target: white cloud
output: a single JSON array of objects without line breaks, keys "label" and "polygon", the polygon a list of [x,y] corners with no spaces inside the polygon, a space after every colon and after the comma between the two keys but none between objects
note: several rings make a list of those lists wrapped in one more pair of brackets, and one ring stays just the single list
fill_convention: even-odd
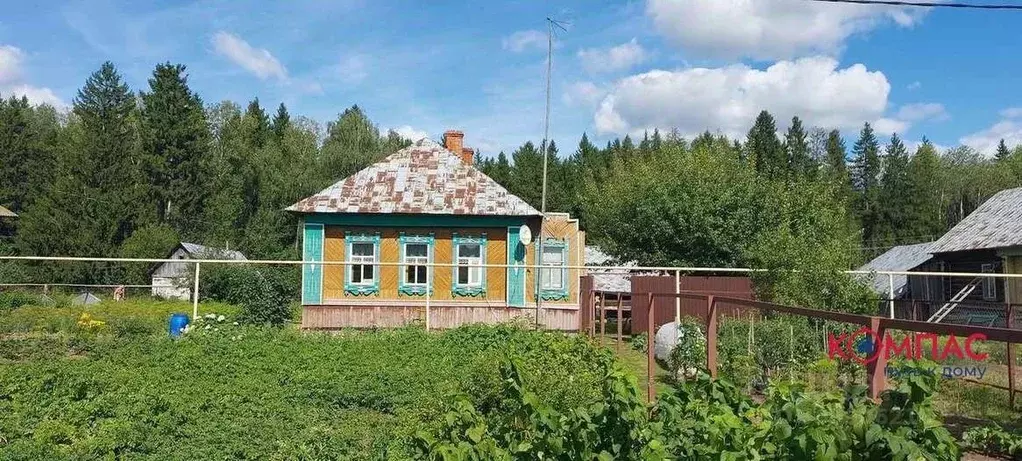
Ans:
[{"label": "white cloud", "polygon": [[1004,118],[1022,118],[1022,107],[1013,107],[1011,108],[1007,108],[1003,110],[998,113]]},{"label": "white cloud", "polygon": [[657,70],[621,79],[603,100],[594,117],[595,126],[600,133],[624,134],[659,128],[665,132],[675,127],[684,134],[695,134],[706,130],[717,131],[734,136],[744,136],[760,110],[769,110],[782,126],[795,115],[800,116],[807,124],[830,128],[859,128],[864,121],[878,121],[887,129],[902,129],[907,126],[883,119],[888,102],[890,83],[882,72],[869,70],[860,63],[839,70],[837,60],[825,57],[813,57],[790,61],[779,61],[763,71],[739,64],[720,68],[696,68],[673,71]]},{"label": "white cloud", "polygon": [[7,83],[18,80],[21,75],[21,68],[24,54],[19,48],[8,45],[2,45],[0,48],[0,83]]},{"label": "white cloud", "polygon": [[423,138],[430,138],[429,133],[423,130],[419,130],[412,127],[408,125],[404,125],[396,128],[391,129],[403,137],[413,141],[417,141]]},{"label": "white cloud", "polygon": [[212,41],[215,51],[263,80],[270,78],[281,80],[287,80],[287,70],[268,50],[255,48],[239,37],[228,32],[220,31],[213,36]]},{"label": "white cloud", "polygon": [[889,118],[885,117],[882,117],[872,122],[871,125],[876,133],[881,134],[888,135],[896,133],[904,133],[908,129],[910,125],[908,121]]},{"label": "white cloud", "polygon": [[357,84],[362,82],[368,75],[366,60],[363,55],[355,54],[346,56],[342,59],[337,69],[343,81],[350,84]]},{"label": "white cloud", "polygon": [[649,57],[649,53],[633,38],[631,41],[606,49],[583,49],[578,52],[578,57],[586,71],[593,73],[622,71],[627,70],[645,61]]},{"label": "white cloud", "polygon": [[926,10],[872,5],[829,4],[798,0],[647,0],[646,12],[659,32],[689,52],[723,58],[749,57],[762,60],[785,59],[817,53],[831,54],[840,51],[846,39],[851,35],[868,31],[887,23],[892,23],[902,27],[910,27],[917,24]]},{"label": "white cloud", "polygon": [[606,91],[600,88],[592,82],[586,81],[576,82],[568,86],[567,92],[563,95],[563,100],[566,104],[570,105],[588,107],[595,107],[605,95]]},{"label": "white cloud", "polygon": [[1001,138],[1009,146],[1014,146],[1022,144],[1022,108],[1008,108],[1000,112],[1002,118],[992,126],[986,129],[961,137],[959,142],[975,149],[984,155],[993,156]]},{"label": "white cloud", "polygon": [[908,91],[913,91],[918,89],[922,87],[921,82],[917,81],[914,81],[907,86]]},{"label": "white cloud", "polygon": [[518,31],[503,39],[502,45],[505,50],[509,50],[513,52],[518,53],[531,49],[542,49],[546,46],[548,38],[546,34],[537,30],[525,30]]},{"label": "white cloud", "polygon": [[0,94],[4,97],[26,97],[33,105],[47,104],[59,109],[67,108],[67,104],[50,88],[34,86],[23,81],[23,67],[25,54],[19,48],[9,45],[0,45]]},{"label": "white cloud", "polygon": [[927,120],[932,120],[936,121],[947,120],[949,117],[943,105],[938,103],[914,103],[901,106],[897,114],[897,118],[909,122],[915,122]]}]

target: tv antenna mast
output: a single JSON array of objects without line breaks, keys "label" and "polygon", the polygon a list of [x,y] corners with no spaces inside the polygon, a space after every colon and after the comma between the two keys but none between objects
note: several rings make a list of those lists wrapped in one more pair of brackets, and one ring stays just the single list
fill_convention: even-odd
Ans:
[{"label": "tv antenna mast", "polygon": [[538,253],[535,258],[538,267],[537,274],[538,281],[536,316],[537,328],[540,324],[540,311],[542,307],[542,288],[544,240],[544,232],[546,216],[546,205],[548,160],[550,148],[549,134],[552,62],[553,38],[557,29],[567,33],[566,25],[571,24],[547,17],[548,29],[548,48],[546,82],[546,100],[544,126],[543,151],[542,187],[541,200],[541,223],[538,238]]}]

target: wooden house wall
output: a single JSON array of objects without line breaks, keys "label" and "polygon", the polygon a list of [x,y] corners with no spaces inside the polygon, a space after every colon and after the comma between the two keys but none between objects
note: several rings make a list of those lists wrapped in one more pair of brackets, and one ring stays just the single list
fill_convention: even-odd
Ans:
[{"label": "wooden house wall", "polygon": [[[1016,279],[1006,279],[1005,283],[1006,287],[1005,292],[1005,303],[1022,304],[1022,279],[1014,278]],[[1022,274],[1022,255],[1009,255],[1004,257],[1004,273],[1013,274]]]},{"label": "wooden house wall", "polygon": [[[152,278],[180,278],[188,275],[190,267],[194,264],[169,262],[161,264],[152,271]],[[178,247],[167,259],[182,259],[180,260],[190,259],[190,256],[185,249]]]},{"label": "wooden house wall", "polygon": [[[453,264],[452,234],[457,233],[462,236],[479,236],[486,233],[486,264],[507,264],[507,228],[447,228],[439,229],[341,226],[326,226],[325,230],[324,261],[346,261],[345,232],[373,235],[378,233],[381,237],[379,261],[384,262],[401,262],[399,238],[400,233],[410,236],[434,234],[434,263]],[[398,279],[403,268],[399,266],[379,266],[380,286],[379,296],[361,296],[348,294],[344,292],[345,268],[341,265],[325,265],[324,269],[323,300],[391,299],[424,300],[424,296],[399,295]],[[489,268],[486,272],[486,297],[482,299],[470,297],[454,297],[452,293],[453,268],[438,267],[433,270],[433,291],[430,300],[443,301],[456,300],[506,302],[506,271],[502,268]]]},{"label": "wooden house wall", "polygon": [[[302,324],[303,329],[332,330],[347,328],[390,328],[425,323],[426,311],[425,306],[411,306],[404,305],[316,305],[303,307]],[[449,302],[432,305],[430,311],[430,329],[446,329],[474,323],[485,323],[492,324],[519,321],[530,323],[535,320],[535,309],[499,306],[485,307],[453,305]],[[539,322],[545,329],[569,331],[578,330],[580,310],[576,309],[560,308],[544,308]]]},{"label": "wooden house wall", "polygon": [[[1001,273],[1003,268],[1002,258],[993,250],[977,250],[972,251],[942,254],[938,255],[928,264],[917,269],[921,270],[938,272],[981,273],[983,264],[993,264],[995,273]],[[933,301],[945,301],[950,299],[967,285],[973,279],[968,277],[943,277],[942,280],[930,280],[931,290],[939,290],[940,298],[931,297]],[[1004,302],[1004,284],[1003,279],[995,279],[997,295],[995,299],[984,299],[982,285],[978,286],[966,299],[967,302]]]},{"label": "wooden house wall", "polygon": [[[546,220],[543,231],[544,238],[551,238],[566,241],[568,246],[568,266],[584,266],[584,233],[579,230],[578,221],[561,215],[549,215]],[[556,306],[561,305],[578,307],[580,269],[569,269],[567,274],[568,284],[567,290],[568,299],[564,301],[544,301],[544,305]],[[526,282],[526,304],[531,306],[536,304],[536,270],[531,268],[527,271]],[[537,263],[535,258],[538,248],[534,241],[526,253],[526,266],[533,266]]]}]

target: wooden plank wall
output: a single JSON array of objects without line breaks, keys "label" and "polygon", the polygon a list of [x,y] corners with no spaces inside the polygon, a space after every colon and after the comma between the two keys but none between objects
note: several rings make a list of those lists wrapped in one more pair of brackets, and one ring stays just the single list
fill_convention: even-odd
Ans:
[{"label": "wooden plank wall", "polygon": [[[331,330],[347,328],[392,328],[415,324],[425,324],[426,307],[418,306],[327,305],[303,307],[302,328],[317,330]],[[432,329],[447,329],[473,323],[494,324],[510,322],[520,318],[525,322],[532,322],[535,318],[535,310],[525,308],[456,306],[437,306],[430,309],[430,324]],[[544,309],[541,318],[544,328],[554,330],[577,331],[579,322],[579,313],[577,309]]]},{"label": "wooden plank wall", "polygon": [[[748,277],[703,277],[685,276],[681,278],[680,288],[683,292],[713,295],[753,300],[755,297],[751,281]],[[632,284],[632,331],[646,331],[648,323],[648,298],[646,293],[673,293],[675,289],[675,278],[671,276],[636,276],[631,278]],[[675,311],[673,298],[663,297],[655,300],[654,322],[656,328],[664,324],[674,321]],[[706,302],[702,300],[682,298],[680,307],[681,315],[702,319],[706,318]],[[721,302],[717,304],[719,316],[738,316],[755,311]]]},{"label": "wooden plank wall", "polygon": [[[432,231],[435,238],[434,261],[438,263],[453,263],[452,234],[456,232],[460,235],[475,236],[485,233],[488,240],[486,251],[487,264],[507,264],[507,228],[448,228],[444,229],[347,227],[327,226],[324,261],[344,261],[346,248],[344,241],[345,232],[363,233],[369,235],[379,233],[381,237],[380,262],[400,262],[399,233],[404,232],[408,235],[424,235]],[[339,265],[324,266],[324,300],[371,299],[364,296],[349,295],[344,292],[344,268]],[[414,297],[398,296],[398,279],[402,268],[398,266],[380,266],[380,294],[372,298],[391,300],[404,299],[422,299],[421,295]],[[502,268],[488,268],[487,273],[487,288],[486,301],[506,301],[506,271]],[[455,299],[451,293],[453,268],[435,268],[433,272],[434,291],[433,298],[438,301],[447,301]],[[477,302],[480,298],[456,298]]]}]

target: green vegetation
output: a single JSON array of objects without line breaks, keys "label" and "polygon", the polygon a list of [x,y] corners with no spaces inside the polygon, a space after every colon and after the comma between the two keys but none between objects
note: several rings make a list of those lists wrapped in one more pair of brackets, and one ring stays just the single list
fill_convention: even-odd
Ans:
[{"label": "green vegetation", "polygon": [[476,406],[469,397],[457,398],[451,406],[441,427],[433,433],[422,429],[417,436],[417,448],[421,457],[440,460],[471,459],[615,459],[622,460],[675,459],[841,459],[846,460],[903,459],[958,460],[960,450],[929,404],[937,377],[917,375],[903,380],[896,388],[885,392],[879,405],[863,397],[862,388],[855,388],[844,396],[806,391],[802,384],[772,383],[762,404],[754,403],[742,390],[723,380],[714,381],[704,375],[695,381],[682,382],[650,409],[641,400],[633,377],[605,362],[601,402],[564,412],[544,403],[534,391],[542,388],[527,381],[513,361],[502,368],[504,402],[497,406]]},{"label": "green vegetation", "polygon": [[965,446],[977,451],[993,455],[998,455],[1009,456],[1015,459],[1022,455],[1022,433],[1014,432],[1016,433],[1009,432],[999,426],[993,425],[994,426],[979,427],[968,430],[963,437],[963,441]]},{"label": "green vegetation", "polygon": [[601,351],[582,337],[527,331],[512,326],[468,327],[442,333],[427,333],[419,329],[306,335],[290,329],[234,325],[241,311],[224,305],[202,303],[199,312],[217,315],[201,321],[180,340],[171,340],[165,331],[170,312],[190,312],[188,303],[122,302],[84,308],[20,307],[0,314],[0,459],[357,459],[408,458],[415,430],[436,428],[442,421],[445,396],[455,392],[467,394],[479,406],[501,405],[499,363],[512,354],[522,362],[521,373],[539,388],[537,398],[561,412],[597,402],[603,375],[597,364],[610,360],[609,352]]}]

